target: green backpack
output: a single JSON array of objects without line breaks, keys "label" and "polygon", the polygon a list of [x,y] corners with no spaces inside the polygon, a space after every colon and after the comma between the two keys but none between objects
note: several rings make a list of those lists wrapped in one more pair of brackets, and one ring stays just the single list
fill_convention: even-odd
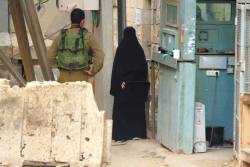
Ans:
[{"label": "green backpack", "polygon": [[78,33],[74,35],[69,35],[66,28],[61,33],[61,38],[60,47],[57,54],[57,61],[58,67],[67,70],[77,70],[88,69],[91,63],[91,58],[88,53],[85,46],[84,42],[84,37],[85,35],[88,31],[85,29],[80,29]]}]

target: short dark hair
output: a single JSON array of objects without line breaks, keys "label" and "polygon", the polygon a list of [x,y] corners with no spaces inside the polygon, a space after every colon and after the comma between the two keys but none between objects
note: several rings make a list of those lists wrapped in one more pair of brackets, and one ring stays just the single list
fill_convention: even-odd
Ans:
[{"label": "short dark hair", "polygon": [[81,21],[85,19],[85,12],[82,10],[77,8],[75,9],[71,12],[71,23],[74,24],[80,24]]}]

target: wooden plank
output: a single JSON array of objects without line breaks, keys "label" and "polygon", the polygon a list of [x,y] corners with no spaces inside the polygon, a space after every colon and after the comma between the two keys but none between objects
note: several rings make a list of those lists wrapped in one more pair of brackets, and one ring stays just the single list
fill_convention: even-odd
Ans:
[{"label": "wooden plank", "polygon": [[241,147],[240,158],[240,167],[250,167],[250,133],[249,129],[250,125],[250,95],[246,94],[244,94],[240,99],[240,112],[241,116],[240,117],[240,122],[241,142],[240,149]]},{"label": "wooden plank", "polygon": [[22,58],[22,62],[24,66],[24,69],[26,76],[27,81],[33,81],[35,80],[35,76],[33,68],[31,55],[29,45],[27,33],[24,19],[23,14],[21,7],[20,1],[13,0],[9,0],[10,11],[11,11],[13,21],[14,25],[20,52]]},{"label": "wooden plank", "polygon": [[243,103],[245,104],[242,104],[241,117],[241,140],[243,149],[246,148],[250,148],[250,129],[249,131],[250,123],[250,106],[248,105],[244,105],[247,103]]},{"label": "wooden plank", "polygon": [[248,149],[242,149],[240,157],[240,160],[246,163],[250,163],[250,148]]},{"label": "wooden plank", "polygon": [[11,62],[5,54],[1,48],[0,49],[0,59],[5,66],[16,80],[20,85],[24,87],[25,85],[26,84],[24,79],[23,78],[14,67]]},{"label": "wooden plank", "polygon": [[242,97],[241,95],[241,100],[244,104],[249,105],[250,105],[250,95],[246,94],[245,93]]},{"label": "wooden plank", "polygon": [[21,3],[23,12],[25,16],[27,25],[29,27],[29,31],[38,57],[38,61],[41,67],[44,78],[47,81],[53,81],[54,79],[54,77],[51,69],[48,64],[47,55],[48,54],[47,51],[43,37],[42,31],[40,26],[39,19],[36,12],[35,5],[33,0],[22,0],[18,3]]},{"label": "wooden plank", "polygon": [[240,167],[250,167],[250,164],[243,161],[240,162]]}]

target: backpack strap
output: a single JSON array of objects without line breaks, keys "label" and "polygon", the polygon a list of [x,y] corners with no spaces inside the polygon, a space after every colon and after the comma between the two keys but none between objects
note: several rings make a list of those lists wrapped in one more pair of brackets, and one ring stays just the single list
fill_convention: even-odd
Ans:
[{"label": "backpack strap", "polygon": [[[87,29],[84,28],[80,28],[82,29],[79,29],[78,35],[80,36],[75,40],[75,44],[73,48],[72,47],[71,51],[76,53],[79,49],[80,40],[82,40],[83,46],[84,47],[85,47],[84,42],[84,31]],[[85,48],[84,49],[85,51]]]},{"label": "backpack strap", "polygon": [[83,40],[84,35],[89,31],[85,28],[81,28],[80,30],[79,28],[79,34]]},{"label": "backpack strap", "polygon": [[93,54],[92,56],[91,52],[89,52],[86,51],[84,38],[85,34],[89,31],[85,28],[82,28],[82,30],[81,28],[79,32],[82,40],[82,42],[84,46],[83,45],[84,49],[83,52],[84,55],[85,53],[84,52],[86,52],[88,53],[86,55],[89,57],[89,64],[90,64],[94,63],[92,61]]},{"label": "backpack strap", "polygon": [[67,29],[63,29],[61,32],[61,43],[60,50],[62,50],[60,51],[65,50],[65,47],[66,43],[65,45],[66,41],[66,39],[65,41],[67,34]]}]

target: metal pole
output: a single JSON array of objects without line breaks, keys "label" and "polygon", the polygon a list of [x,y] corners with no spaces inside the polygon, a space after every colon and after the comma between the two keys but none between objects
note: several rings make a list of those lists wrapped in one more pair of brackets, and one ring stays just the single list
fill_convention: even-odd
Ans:
[{"label": "metal pole", "polygon": [[22,11],[20,4],[20,1],[16,0],[9,0],[10,11],[11,11],[13,22],[15,29],[16,34],[19,48],[24,68],[25,74],[27,81],[34,81],[35,79],[34,69],[33,68],[32,61],[27,34],[25,23]]},{"label": "metal pole", "polygon": [[151,61],[151,108],[152,124],[152,136],[154,140],[155,138],[155,134],[156,136],[155,129],[156,131],[155,120],[155,65],[154,61]]},{"label": "metal pole", "polygon": [[48,55],[44,40],[38,17],[35,9],[34,2],[33,0],[20,0],[22,7],[26,20],[31,36],[37,55],[39,63],[41,67],[43,75],[45,80],[54,80],[54,77],[52,71],[49,66],[48,64],[47,53]]},{"label": "metal pole", "polygon": [[126,27],[126,0],[117,0],[118,8],[118,40],[119,44],[122,39],[123,37],[123,31]]},{"label": "metal pole", "polygon": [[0,59],[2,62],[10,72],[20,85],[24,87],[25,85],[25,81],[19,74],[12,65],[3,51],[0,49]]}]

